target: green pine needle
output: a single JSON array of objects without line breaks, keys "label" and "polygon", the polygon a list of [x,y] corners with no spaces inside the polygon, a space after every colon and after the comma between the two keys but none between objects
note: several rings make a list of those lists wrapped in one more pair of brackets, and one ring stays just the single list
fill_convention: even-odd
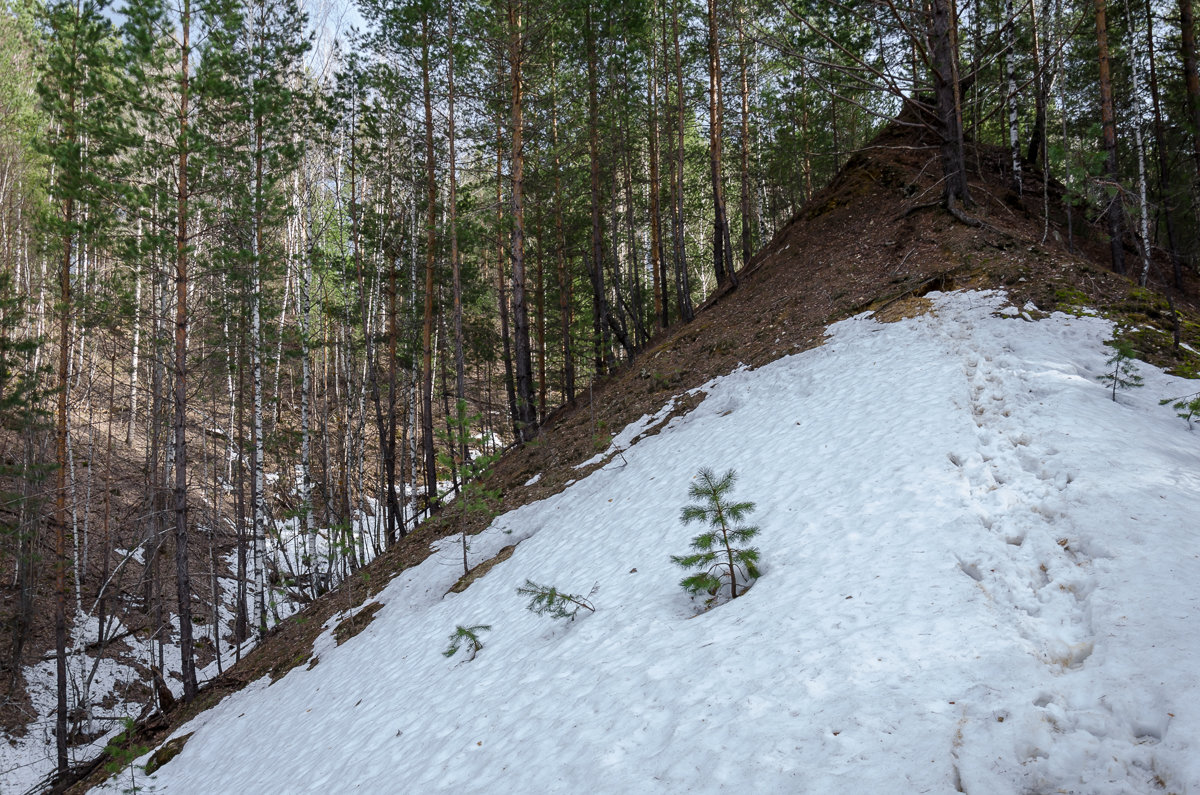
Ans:
[{"label": "green pine needle", "polygon": [[711,469],[702,468],[689,486],[689,495],[695,502],[684,506],[680,514],[681,524],[701,522],[709,527],[691,540],[692,554],[671,556],[671,561],[682,568],[694,571],[680,581],[681,587],[694,596],[707,595],[706,604],[711,604],[727,589],[730,598],[736,598],[759,576],[757,548],[741,547],[759,533],[759,527],[741,523],[756,508],[753,502],[733,502],[726,499],[738,478],[732,468],[719,477]]}]

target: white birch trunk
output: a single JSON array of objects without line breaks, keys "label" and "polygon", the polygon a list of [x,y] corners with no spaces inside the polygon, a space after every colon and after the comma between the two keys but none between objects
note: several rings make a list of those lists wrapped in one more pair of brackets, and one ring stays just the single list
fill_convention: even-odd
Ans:
[{"label": "white birch trunk", "polygon": [[[309,336],[311,276],[312,234],[313,223],[311,201],[304,201],[304,221],[299,226],[299,243],[298,314],[302,355],[301,412],[301,457],[298,489],[301,502],[300,528],[308,544],[309,572],[316,572],[318,551],[316,535],[313,531],[314,522],[311,493],[311,452],[310,405],[311,377]],[[314,577],[312,585],[314,597],[319,589]],[[296,191],[298,204],[302,199],[297,180]]]},{"label": "white birch trunk", "polygon": [[[1130,62],[1131,70],[1134,117],[1135,150],[1137,155],[1141,245],[1143,265],[1139,278],[1139,285],[1146,286],[1149,278],[1150,262],[1150,240],[1148,223],[1149,215],[1146,181],[1145,156],[1142,128],[1143,109],[1138,62],[1138,52],[1135,44],[1136,40],[1131,31]],[[1132,20],[1128,0],[1125,3],[1127,19]]]},{"label": "white birch trunk", "polygon": [[264,477],[262,388],[263,382],[261,347],[261,290],[256,229],[251,235],[252,259],[251,340],[253,406],[252,411],[252,440],[253,472],[251,488],[252,537],[254,574],[257,593],[258,625],[261,641],[267,628],[266,607],[266,565]]},{"label": "white birch trunk", "polygon": [[280,392],[281,370],[283,355],[283,335],[291,289],[292,277],[291,272],[288,268],[285,272],[285,287],[277,329],[277,343],[276,360],[274,376],[274,389],[273,394],[276,400],[276,408],[273,414],[277,420],[280,409]]},{"label": "white birch trunk", "polygon": [[[142,287],[142,274],[139,266],[137,271],[135,287],[135,298],[132,349],[132,356],[130,368],[130,414],[126,432],[126,445],[132,445],[134,427],[136,423],[137,408],[140,344],[141,305]],[[141,223],[139,220],[138,229],[138,236],[141,237]]]},{"label": "white birch trunk", "polygon": [[1019,194],[1023,191],[1017,100],[1017,85],[1015,75],[1015,18],[1012,0],[1005,0],[1005,22],[1006,28],[1005,57],[1008,87],[1006,99],[1009,113],[1009,140],[1011,152],[1014,184]]}]

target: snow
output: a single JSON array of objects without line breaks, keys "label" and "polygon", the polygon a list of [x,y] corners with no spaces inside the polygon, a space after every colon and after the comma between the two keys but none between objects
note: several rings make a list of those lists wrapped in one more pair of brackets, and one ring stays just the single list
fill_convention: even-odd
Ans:
[{"label": "snow", "polygon": [[[173,793],[420,792],[827,792],[1116,793],[1200,791],[1200,689],[1193,662],[1200,649],[1200,531],[1200,438],[1157,399],[1194,390],[1186,382],[1139,364],[1146,386],[1111,398],[1100,382],[1111,323],[1057,313],[1032,323],[998,314],[1008,303],[1000,293],[931,293],[932,313],[887,325],[863,314],[830,327],[825,346],[709,382],[700,406],[647,437],[652,415],[621,434],[623,454],[554,496],[503,515],[471,543],[472,565],[517,542],[516,552],[461,594],[446,593],[461,572],[454,543],[398,576],[376,597],[384,605],[364,632],[337,647],[331,620],[313,648],[320,664],[297,667],[275,684],[255,683],[179,729],[175,736],[195,732],[180,755],[143,783]],[[677,584],[683,573],[668,557],[686,551],[695,529],[679,524],[689,481],[700,466],[739,471],[734,497],[755,501],[763,575],[744,596],[704,612]],[[528,578],[592,597],[597,612],[559,623],[531,614],[514,591]],[[491,624],[474,661],[441,656],[457,624]]]},{"label": "snow", "polygon": [[606,450],[573,467],[577,471],[608,460],[615,455],[620,456],[626,450],[642,438],[658,429],[670,416],[675,407],[675,398],[671,398],[666,404],[653,415],[644,415],[627,426],[619,433],[614,435]]},{"label": "snow", "polygon": [[[137,718],[143,707],[145,672],[158,663],[158,644],[142,633],[128,635],[126,627],[110,613],[104,637],[119,639],[130,651],[102,657],[93,646],[99,632],[96,604],[90,604],[88,612],[77,611],[68,631],[68,681],[70,705],[86,703],[91,707],[81,728],[94,736],[93,741],[69,747],[71,764],[81,763],[98,755],[110,739],[123,730],[122,719]],[[0,743],[0,793],[36,791],[55,768],[54,716],[57,700],[55,663],[52,652],[22,671],[33,710],[24,735]],[[300,563],[310,552],[316,565],[312,574],[327,582],[339,582],[348,574],[347,563],[342,555],[334,555],[335,530],[317,527],[308,535],[301,532],[298,517],[274,521],[265,543],[269,563],[289,578],[309,570]],[[232,641],[237,589],[236,578],[219,575],[220,658],[196,673],[201,685],[219,675],[234,659],[239,649]],[[370,561],[379,547],[382,533],[379,505],[368,498],[350,524],[350,534],[361,560]],[[164,619],[170,626],[161,654],[166,683],[177,699],[182,695],[182,659],[176,642],[180,617],[169,612]],[[294,589],[268,585],[269,627],[301,610],[306,602],[295,598]],[[113,578],[130,559],[143,563],[144,549],[115,549],[121,560],[112,573]],[[193,638],[214,642],[212,626],[193,622]],[[257,583],[247,583],[252,625],[256,623]],[[259,642],[256,633],[241,644],[240,654],[247,654]],[[227,571],[237,570],[235,549],[224,556]],[[417,509],[415,496],[404,502],[409,516]]]}]

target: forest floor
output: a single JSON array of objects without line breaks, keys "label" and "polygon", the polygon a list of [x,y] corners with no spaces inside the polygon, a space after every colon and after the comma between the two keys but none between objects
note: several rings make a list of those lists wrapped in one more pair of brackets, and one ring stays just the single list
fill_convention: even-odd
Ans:
[{"label": "forest floor", "polygon": [[[1071,236],[1078,250],[1071,254],[1060,190],[1051,183],[1049,226],[1043,220],[1042,186],[1037,173],[1027,169],[1024,197],[1007,187],[1000,150],[968,146],[975,206],[968,211],[984,225],[969,227],[936,208],[914,209],[939,198],[935,150],[919,148],[909,134],[890,127],[867,149],[851,157],[837,176],[739,272],[739,288],[721,291],[700,308],[694,321],[661,330],[632,363],[579,392],[575,405],[551,414],[537,442],[507,453],[494,468],[488,485],[501,491],[493,510],[503,513],[552,496],[604,466],[630,439],[611,438],[641,417],[652,417],[637,428],[643,439],[701,402],[703,392],[680,398],[663,414],[667,402],[743,365],[756,369],[784,356],[823,345],[828,325],[871,309],[877,318],[894,320],[925,312],[931,291],[1004,287],[1015,305],[1036,316],[1086,305],[1136,329],[1131,336],[1143,359],[1184,376],[1200,374],[1200,358],[1185,350],[1177,354],[1169,344],[1172,319],[1165,297],[1107,269],[1107,247],[1089,217],[1076,208]],[[410,535],[332,593],[320,598],[274,629],[265,642],[204,686],[197,701],[148,723],[129,743],[152,747],[174,729],[230,694],[269,675],[273,681],[299,665],[315,665],[313,645],[331,619],[346,620],[345,636],[364,629],[368,620],[352,621],[357,607],[369,603],[393,578],[425,561],[437,541],[461,529],[451,507]],[[1198,284],[1191,273],[1183,291],[1172,294],[1182,319],[1183,343],[1200,351]],[[73,791],[82,791],[104,777],[101,758],[90,769]],[[475,515],[464,520],[468,534],[481,532],[491,520]],[[1151,288],[1163,283],[1167,264],[1156,259]],[[1128,249],[1130,268],[1141,267],[1132,248]]]}]

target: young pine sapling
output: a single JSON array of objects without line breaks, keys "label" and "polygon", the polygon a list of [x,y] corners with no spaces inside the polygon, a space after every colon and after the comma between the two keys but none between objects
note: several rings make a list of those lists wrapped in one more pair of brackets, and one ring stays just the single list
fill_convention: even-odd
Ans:
[{"label": "young pine sapling", "polygon": [[694,596],[706,591],[711,597],[706,603],[711,604],[727,586],[730,598],[737,598],[758,575],[759,550],[744,545],[759,533],[759,528],[741,523],[756,507],[753,502],[733,502],[728,498],[738,475],[733,469],[718,478],[711,469],[702,468],[689,488],[689,496],[698,502],[683,507],[680,518],[683,523],[701,522],[709,528],[692,539],[691,546],[694,551],[687,555],[671,557],[672,562],[694,572],[681,580],[681,586]]},{"label": "young pine sapling", "polygon": [[456,631],[449,636],[450,646],[441,654],[448,658],[454,656],[460,649],[464,649],[467,654],[467,661],[473,660],[479,651],[483,648],[483,644],[479,637],[479,633],[492,630],[490,625],[479,624],[471,626],[456,625]]},{"label": "young pine sapling", "polygon": [[1112,399],[1115,403],[1117,390],[1143,386],[1142,379],[1137,373],[1133,363],[1136,358],[1136,352],[1129,341],[1120,337],[1120,328],[1113,339],[1105,343],[1113,348],[1113,354],[1106,360],[1106,364],[1110,369],[1097,378],[1107,386],[1111,385],[1112,393]]},{"label": "young pine sapling", "polygon": [[1172,406],[1176,411],[1177,415],[1187,423],[1189,431],[1194,429],[1194,422],[1200,415],[1200,392],[1179,398],[1168,398],[1160,401],[1160,405],[1172,404]]},{"label": "young pine sapling", "polygon": [[599,586],[594,586],[587,596],[560,592],[554,586],[542,585],[527,579],[524,586],[516,588],[519,595],[530,597],[527,609],[539,615],[548,615],[553,618],[567,618],[574,620],[576,614],[581,608],[593,612],[595,608],[588,598],[595,594]]},{"label": "young pine sapling", "polygon": [[482,482],[492,464],[499,458],[499,454],[489,455],[464,456],[469,440],[469,433],[472,423],[479,421],[480,414],[466,415],[466,400],[459,400],[455,416],[447,419],[449,430],[443,437],[448,451],[439,455],[439,463],[458,472],[461,484],[458,495],[451,506],[455,514],[460,536],[464,575],[469,573],[466,519],[470,514],[484,514],[489,519],[492,514],[490,503],[498,497],[498,490],[488,490]]},{"label": "young pine sapling", "polygon": [[104,750],[108,760],[105,764],[105,772],[115,775],[127,769],[129,774],[129,787],[122,790],[122,792],[138,792],[140,788],[136,781],[134,760],[148,752],[148,747],[134,743],[135,725],[134,719],[127,717],[122,719],[123,730],[109,741]]}]

